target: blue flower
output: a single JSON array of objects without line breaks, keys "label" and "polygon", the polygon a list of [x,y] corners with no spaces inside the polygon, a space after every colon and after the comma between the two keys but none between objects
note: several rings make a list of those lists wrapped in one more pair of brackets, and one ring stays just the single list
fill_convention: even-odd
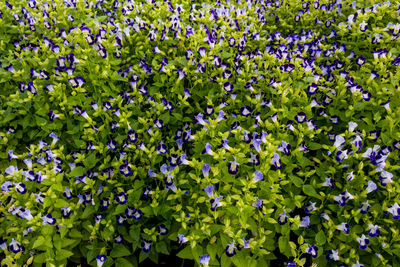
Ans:
[{"label": "blue flower", "polygon": [[327,178],[325,178],[325,182],[321,185],[324,186],[329,186],[332,190],[336,187],[335,186],[333,182],[333,179],[329,177]]},{"label": "blue flower", "polygon": [[71,214],[72,212],[70,208],[66,207],[62,207],[61,210],[62,215],[64,218],[68,218]]},{"label": "blue flower", "polygon": [[253,206],[257,208],[261,211],[262,211],[263,204],[263,200],[258,198],[258,196],[256,202],[253,203]]},{"label": "blue flower", "polygon": [[339,259],[339,254],[337,250],[336,251],[334,250],[328,250],[327,255],[326,253],[326,258],[328,262],[333,261],[338,261]]},{"label": "blue flower", "polygon": [[168,230],[165,226],[164,224],[160,224],[157,229],[158,229],[158,233],[161,235],[166,235],[168,234]]},{"label": "blue flower", "polygon": [[27,189],[26,190],[25,184],[24,184],[20,182],[18,183],[14,183],[15,188],[18,193],[22,194],[26,193]]},{"label": "blue flower", "polygon": [[210,168],[211,168],[209,164],[204,164],[202,169],[203,175],[204,177],[208,177],[209,175]]},{"label": "blue flower", "polygon": [[135,209],[133,215],[134,220],[138,220],[137,221],[141,219],[143,216],[143,212],[139,209]]},{"label": "blue flower", "polygon": [[103,265],[107,258],[107,256],[102,254],[98,254],[96,257],[97,266],[100,267]]},{"label": "blue flower", "polygon": [[101,221],[104,217],[104,215],[100,214],[96,214],[94,215],[95,221],[97,224],[101,222]]},{"label": "blue flower", "polygon": [[280,151],[284,153],[285,155],[290,156],[291,154],[291,150],[290,152],[291,146],[290,144],[285,142],[286,141],[282,141],[282,145],[278,145],[278,151]]},{"label": "blue flower", "polygon": [[315,202],[311,202],[307,204],[304,210],[306,210],[304,211],[308,214],[317,209],[316,208],[315,206],[316,204]]},{"label": "blue flower", "polygon": [[400,207],[396,202],[393,206],[389,206],[387,212],[392,214],[392,218],[395,220],[399,220],[400,218]]},{"label": "blue flower", "polygon": [[342,231],[346,234],[349,234],[350,230],[349,228],[349,224],[344,222],[342,223],[336,227],[336,229]]},{"label": "blue flower", "polygon": [[287,221],[288,216],[287,215],[285,210],[282,214],[279,214],[278,223],[282,225],[286,223]]},{"label": "blue flower", "polygon": [[341,162],[345,159],[349,158],[348,157],[346,150],[340,151],[341,150],[337,151],[335,158],[336,161],[340,163]]},{"label": "blue flower", "polygon": [[272,164],[274,165],[276,169],[280,169],[282,166],[281,167],[281,163],[279,155],[280,154],[274,153],[274,155],[271,161],[271,165]]},{"label": "blue flower", "polygon": [[124,205],[127,201],[127,195],[123,192],[121,192],[117,194],[115,198],[116,198],[116,200],[120,205]]},{"label": "blue flower", "polygon": [[114,237],[114,242],[118,244],[122,242],[123,240],[122,236],[119,234]]},{"label": "blue flower", "polygon": [[246,117],[250,115],[251,114],[253,110],[252,108],[248,106],[243,106],[245,107],[241,107],[240,110],[241,115]]},{"label": "blue flower", "polygon": [[369,224],[369,228],[368,235],[371,237],[375,237],[380,235],[381,231],[378,229],[381,228],[380,226],[376,225]]},{"label": "blue flower", "polygon": [[152,241],[147,240],[143,240],[141,243],[141,245],[143,252],[148,253],[150,251],[151,247]]},{"label": "blue flower", "polygon": [[363,234],[360,238],[357,238],[357,242],[358,241],[360,245],[360,249],[365,250],[367,247],[369,243],[369,239]]},{"label": "blue flower", "polygon": [[304,218],[303,216],[301,223],[300,221],[299,227],[304,227],[308,228],[310,224],[310,220],[309,216],[305,216]]},{"label": "blue flower", "polygon": [[184,235],[180,234],[178,234],[178,243],[180,247],[183,243],[184,243],[188,241],[188,240]]},{"label": "blue flower", "polygon": [[299,123],[302,123],[306,121],[307,119],[306,114],[303,112],[301,112],[294,116],[295,120]]},{"label": "blue flower", "polygon": [[18,167],[16,166],[10,165],[12,166],[10,166],[6,168],[4,173],[7,175],[13,175],[18,173]]},{"label": "blue flower", "polygon": [[56,219],[52,217],[52,215],[51,214],[47,214],[46,216],[40,218],[43,220],[44,224],[54,225],[56,223]]},{"label": "blue flower", "polygon": [[317,247],[314,245],[309,245],[308,248],[306,248],[305,252],[311,255],[312,258],[317,258],[318,254],[318,247]]},{"label": "blue flower", "polygon": [[12,159],[16,159],[19,157],[15,155],[14,156],[13,150],[9,150],[8,153],[8,160],[11,161]]},{"label": "blue flower", "polygon": [[342,206],[342,207],[346,205],[347,200],[351,199],[355,199],[354,198],[351,194],[347,192],[347,190],[344,192],[340,193],[340,195],[339,196],[335,196],[334,199],[335,201],[339,202],[340,206]]},{"label": "blue flower", "polygon": [[254,174],[253,182],[256,183],[259,181],[262,181],[263,179],[263,175],[260,171],[256,170]]},{"label": "blue flower", "polygon": [[204,190],[210,198],[213,197],[213,190],[215,189],[214,185],[208,185],[210,186],[206,186],[204,189]]},{"label": "blue flower", "polygon": [[211,206],[211,210],[214,211],[215,211],[216,208],[222,206],[221,202],[220,201],[222,197],[219,197],[214,199],[210,199]]},{"label": "blue flower", "polygon": [[129,164],[126,162],[120,166],[120,173],[124,175],[126,177],[128,177],[132,175],[132,170],[130,166],[130,164]]},{"label": "blue flower", "polygon": [[118,225],[123,225],[126,220],[127,220],[125,216],[123,215],[116,215],[116,218]]},{"label": "blue flower", "polygon": [[233,240],[234,241],[230,244],[228,244],[225,250],[226,255],[229,257],[231,257],[235,255],[236,253],[235,248],[237,247],[233,244],[236,242]]},{"label": "blue flower", "polygon": [[200,264],[204,265],[202,266],[207,266],[209,265],[210,257],[207,253],[206,255],[202,256],[199,257],[199,260]]},{"label": "blue flower", "polygon": [[13,253],[17,253],[21,251],[21,247],[20,243],[14,240],[14,238],[12,238],[12,240],[10,244],[9,243],[9,248]]},{"label": "blue flower", "polygon": [[238,173],[238,169],[239,163],[236,162],[236,158],[235,156],[234,161],[230,161],[228,167],[228,172],[233,175],[237,174]]}]

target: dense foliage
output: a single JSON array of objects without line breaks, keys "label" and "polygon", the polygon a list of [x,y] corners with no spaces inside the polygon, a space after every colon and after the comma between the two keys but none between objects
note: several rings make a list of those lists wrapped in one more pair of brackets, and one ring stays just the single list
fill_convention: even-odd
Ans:
[{"label": "dense foliage", "polygon": [[199,265],[246,266],[309,266],[312,262],[322,266],[400,266],[399,205],[400,114],[399,65],[400,6],[396,3],[375,1],[302,1],[292,0],[165,1],[9,0],[0,2],[0,245],[2,266],[21,266],[25,264],[61,266],[84,259],[92,266],[134,266],[148,258],[156,262],[160,254],[178,253],[178,257],[192,259]]}]

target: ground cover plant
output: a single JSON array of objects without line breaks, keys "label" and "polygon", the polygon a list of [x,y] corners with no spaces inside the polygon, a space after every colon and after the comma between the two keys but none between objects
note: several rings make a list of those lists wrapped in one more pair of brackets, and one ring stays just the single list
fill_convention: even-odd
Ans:
[{"label": "ground cover plant", "polygon": [[399,64],[400,5],[393,1],[254,1],[165,1],[9,0],[0,2],[0,257],[2,266],[22,266],[26,264],[53,266],[75,265],[83,261],[92,266],[137,266],[149,260],[157,263],[162,254],[171,254],[202,266],[400,266],[399,205],[400,115]]}]

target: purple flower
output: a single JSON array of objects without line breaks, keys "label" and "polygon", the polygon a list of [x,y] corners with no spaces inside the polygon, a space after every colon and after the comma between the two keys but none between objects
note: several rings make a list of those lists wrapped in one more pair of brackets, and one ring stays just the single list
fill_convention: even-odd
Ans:
[{"label": "purple flower", "polygon": [[22,194],[26,193],[27,190],[24,183],[18,182],[20,183],[14,183],[15,188],[18,193]]},{"label": "purple flower", "polygon": [[346,234],[349,234],[350,233],[349,224],[344,222],[342,223],[336,227],[336,229],[342,231]]},{"label": "purple flower", "polygon": [[274,165],[276,169],[280,169],[282,166],[281,167],[281,163],[279,155],[280,154],[274,153],[274,155],[272,159],[271,160],[271,164],[273,164]]},{"label": "purple flower", "polygon": [[303,112],[301,112],[294,116],[295,120],[299,123],[302,123],[306,121],[307,118],[305,113]]},{"label": "purple flower", "polygon": [[340,195],[334,197],[335,202],[336,201],[339,202],[340,206],[342,206],[342,207],[346,205],[347,200],[349,200],[354,199],[354,198],[351,194],[347,192],[347,190],[341,193],[340,194]]},{"label": "purple flower", "polygon": [[204,189],[204,190],[211,199],[213,196],[213,190],[215,189],[214,185],[208,185],[210,186],[206,186]]},{"label": "purple flower", "polygon": [[288,216],[287,215],[285,210],[282,214],[279,214],[278,223],[282,225],[286,223],[287,221]]},{"label": "purple flower", "polygon": [[380,235],[381,233],[382,232],[378,229],[381,228],[380,226],[376,225],[369,224],[369,228],[368,235],[371,237],[375,237]]},{"label": "purple flower", "polygon": [[303,216],[301,223],[300,221],[299,227],[304,227],[308,228],[310,224],[310,220],[309,216],[305,216],[304,218]]},{"label": "purple flower", "polygon": [[198,50],[198,52],[200,56],[200,57],[204,57],[206,53],[206,48],[204,47],[200,47]]},{"label": "purple flower", "polygon": [[392,214],[392,218],[395,220],[399,220],[400,218],[400,207],[396,202],[393,206],[389,206],[387,212]]},{"label": "purple flower", "polygon": [[199,258],[199,262],[204,266],[208,266],[210,260],[210,256],[207,254],[203,256],[200,256]]},{"label": "purple flower", "polygon": [[240,108],[240,112],[242,116],[246,116],[246,117],[250,115],[252,113],[253,109],[251,107],[247,106]]},{"label": "purple flower", "polygon": [[168,229],[166,228],[164,224],[160,224],[157,228],[158,233],[161,235],[167,235],[168,233]]},{"label": "purple flower", "polygon": [[314,245],[309,245],[308,249],[307,247],[305,251],[305,252],[311,255],[313,259],[314,258],[317,258],[318,254],[318,247],[317,247]]},{"label": "purple flower", "polygon": [[291,154],[291,150],[290,152],[291,146],[290,144],[285,142],[286,141],[282,141],[282,145],[278,145],[278,151],[280,151],[284,153],[285,155],[290,156]]},{"label": "purple flower", "polygon": [[222,197],[217,197],[219,198],[211,199],[210,200],[211,206],[211,210],[214,211],[215,211],[216,208],[222,206],[222,203],[221,205],[220,201]]},{"label": "purple flower", "polygon": [[152,241],[147,240],[143,240],[141,243],[141,245],[143,252],[148,253],[150,251],[151,247]]},{"label": "purple flower", "polygon": [[208,177],[210,169],[210,165],[208,164],[204,164],[202,169],[203,175],[204,177]]},{"label": "purple flower", "polygon": [[368,28],[368,23],[367,23],[364,21],[362,21],[359,26],[360,26],[360,31],[365,32]]},{"label": "purple flower", "polygon": [[98,254],[96,257],[97,266],[99,267],[103,267],[102,266],[106,260],[107,258],[107,256],[102,254]]},{"label": "purple flower", "polygon": [[179,79],[183,79],[184,77],[188,77],[187,76],[181,67],[179,70],[178,68],[177,74],[178,72]]},{"label": "purple flower", "polygon": [[47,214],[46,216],[40,218],[43,220],[44,224],[54,225],[56,223],[56,219],[52,217],[52,215],[51,214]]},{"label": "purple flower", "polygon": [[127,220],[125,216],[123,215],[116,215],[116,218],[118,225],[123,225],[126,220]]},{"label": "purple flower", "polygon": [[359,56],[356,61],[356,62],[360,67],[364,64],[366,60],[365,57],[361,56]]},{"label": "purple flower", "polygon": [[116,200],[120,205],[124,205],[127,201],[127,195],[123,192],[121,192],[117,194],[115,198],[116,198]]},{"label": "purple flower", "polygon": [[258,196],[256,202],[253,203],[253,206],[260,210],[261,212],[262,210],[263,204],[263,200],[258,198]]},{"label": "purple flower", "polygon": [[254,178],[253,179],[254,183],[258,183],[256,182],[261,181],[263,180],[263,175],[260,171],[256,170],[254,174]]},{"label": "purple flower", "polygon": [[130,164],[126,163],[125,163],[121,165],[120,168],[120,173],[124,175],[126,177],[131,176],[132,174],[132,170],[130,166]]},{"label": "purple flower", "polygon": [[178,243],[180,247],[183,243],[184,243],[188,241],[188,240],[184,235],[180,234],[178,234]]},{"label": "purple flower", "polygon": [[14,240],[14,238],[12,238],[12,240],[10,244],[9,243],[9,248],[13,253],[17,253],[21,251],[21,247],[20,243]]},{"label": "purple flower", "polygon": [[365,250],[367,247],[369,243],[369,239],[363,234],[360,238],[357,238],[357,242],[358,241],[360,245],[360,249]]},{"label": "purple flower", "polygon": [[234,161],[230,161],[228,167],[228,172],[233,175],[237,174],[238,173],[238,169],[239,163],[236,162],[236,158],[235,156]]},{"label": "purple flower", "polygon": [[231,257],[235,255],[236,253],[235,248],[237,247],[233,244],[236,242],[233,240],[234,241],[230,244],[228,244],[225,250],[226,255],[229,257]]}]

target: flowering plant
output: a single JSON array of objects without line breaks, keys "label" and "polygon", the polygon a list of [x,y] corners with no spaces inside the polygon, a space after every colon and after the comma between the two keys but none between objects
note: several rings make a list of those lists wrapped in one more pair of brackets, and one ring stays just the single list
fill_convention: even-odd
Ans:
[{"label": "flowering plant", "polygon": [[91,266],[136,266],[147,259],[157,262],[160,254],[177,253],[178,257],[192,260],[202,266],[308,266],[313,262],[323,266],[336,262],[346,266],[396,266],[400,264],[399,222],[400,216],[398,175],[400,154],[400,57],[398,49],[400,30],[400,5],[390,2],[364,5],[344,0],[314,2],[289,0],[145,1],[7,0],[0,3],[0,257],[4,266],[31,264],[63,266],[69,262],[79,263],[83,257]]}]

